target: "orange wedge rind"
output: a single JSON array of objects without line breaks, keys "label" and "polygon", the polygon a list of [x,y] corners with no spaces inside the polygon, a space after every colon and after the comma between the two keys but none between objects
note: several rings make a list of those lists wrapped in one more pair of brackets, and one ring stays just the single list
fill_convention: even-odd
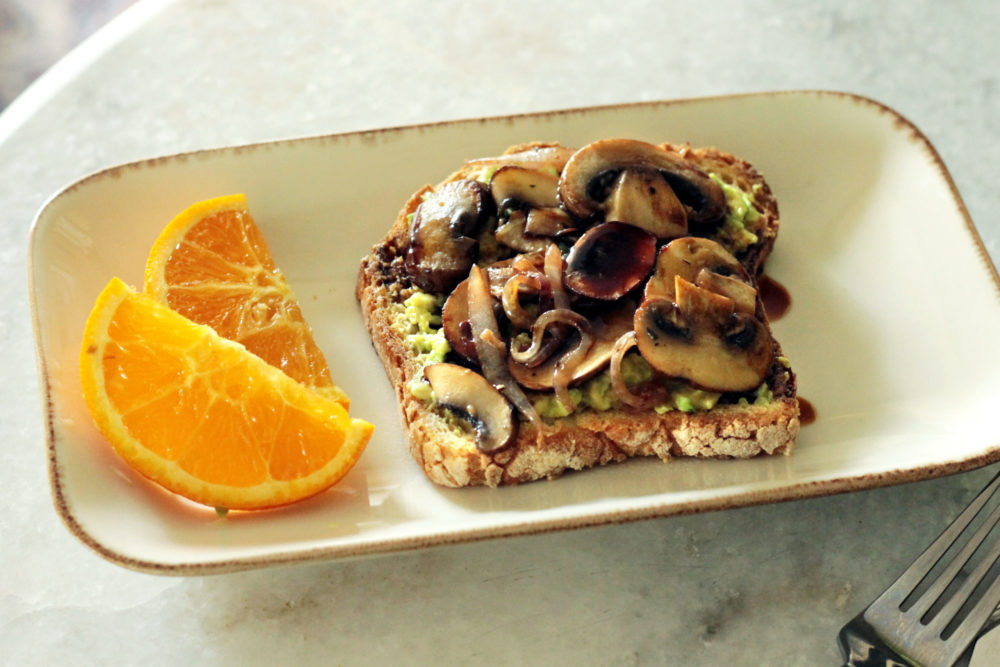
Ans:
[{"label": "orange wedge rind", "polygon": [[372,424],[350,417],[343,405],[307,387],[206,326],[196,324],[115,278],[103,289],[87,321],[79,362],[85,401],[100,431],[119,455],[137,471],[175,493],[205,505],[233,509],[258,509],[288,504],[323,491],[342,478],[358,460],[372,434]]}]

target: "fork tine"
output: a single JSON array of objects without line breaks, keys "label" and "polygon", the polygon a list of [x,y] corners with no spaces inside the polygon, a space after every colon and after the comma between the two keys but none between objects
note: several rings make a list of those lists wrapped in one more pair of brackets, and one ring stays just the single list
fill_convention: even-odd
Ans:
[{"label": "fork tine", "polygon": [[911,565],[896,581],[893,585],[878,598],[877,602],[884,603],[892,602],[900,606],[929,573],[951,545],[972,521],[1000,485],[1000,475],[997,475],[967,507]]},{"label": "fork tine", "polygon": [[[1000,539],[996,539],[991,546],[989,552],[948,602],[936,616],[934,625],[944,631],[967,602],[976,588],[1000,557]],[[976,633],[1000,602],[1000,579],[995,579],[951,635],[953,637],[962,631]],[[1000,506],[990,515],[992,528],[1000,517]],[[940,617],[941,623],[936,622]]]},{"label": "fork tine", "polygon": [[[911,609],[912,614],[922,618],[937,601],[982,543],[1000,518],[1000,505],[990,515],[960,552],[951,561],[946,568]],[[949,601],[935,616],[933,625],[942,629],[958,610],[988,570],[992,562],[984,559],[979,568],[965,581],[960,590],[955,592]],[[983,563],[986,567],[982,568]]]},{"label": "fork tine", "polygon": [[[837,640],[849,664],[877,664],[867,661],[855,663],[850,659],[871,657],[873,651],[882,656],[905,656],[904,660],[911,664],[932,665],[953,665],[969,648],[986,626],[991,614],[1000,614],[1000,535],[994,534],[1000,521],[1000,507],[995,507],[974,531],[968,529],[1000,491],[1000,474],[996,474],[966,508],[884,593],[841,630]],[[974,569],[965,581],[956,580],[964,566]],[[943,561],[950,551],[958,551],[958,555]],[[967,531],[974,534],[970,541],[965,541]],[[948,599],[942,598],[950,589],[952,593]],[[944,572],[934,574],[935,567]],[[972,557],[978,558],[973,566]]]},{"label": "fork tine", "polygon": [[[928,647],[928,652],[933,652],[935,662],[930,664],[953,664],[967,649],[982,630],[987,620],[1000,603],[1000,577],[992,581],[988,588],[953,632],[947,638],[938,633],[939,640],[934,648]],[[979,581],[1000,557],[1000,540],[991,549],[990,557],[981,562],[974,573],[949,604],[949,608],[957,600],[956,608],[942,610],[938,617],[951,618],[963,606]],[[974,578],[976,582],[971,586],[967,586]]]}]

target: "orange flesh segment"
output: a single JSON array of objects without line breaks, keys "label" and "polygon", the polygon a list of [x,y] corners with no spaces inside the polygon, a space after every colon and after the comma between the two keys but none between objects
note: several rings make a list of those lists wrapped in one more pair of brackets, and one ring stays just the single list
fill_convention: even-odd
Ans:
[{"label": "orange flesh segment", "polygon": [[240,343],[253,353],[302,383],[314,388],[349,407],[349,399],[333,382],[325,359],[285,277],[276,264],[264,238],[249,212],[243,195],[232,195],[194,204],[177,216],[163,231],[151,250],[146,269],[146,291],[192,321],[210,326],[222,336]]},{"label": "orange flesh segment", "polygon": [[359,458],[372,432],[372,425],[349,417],[343,405],[307,388],[209,328],[195,324],[143,294],[136,293],[114,278],[98,298],[87,324],[80,360],[85,399],[102,433],[123,458],[138,471],[176,493],[210,506],[251,509],[287,504],[322,491],[343,477]]}]

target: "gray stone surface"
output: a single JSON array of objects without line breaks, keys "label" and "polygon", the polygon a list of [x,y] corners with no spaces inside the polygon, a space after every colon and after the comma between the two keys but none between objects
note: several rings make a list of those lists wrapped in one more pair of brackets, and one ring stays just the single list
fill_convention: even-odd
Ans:
[{"label": "gray stone surface", "polygon": [[182,0],[141,3],[72,54],[0,115],[0,342],[3,358],[0,486],[6,498],[0,517],[0,663],[13,664],[527,664],[837,665],[836,630],[880,591],[967,501],[997,467],[932,481],[808,501],[449,547],[350,562],[332,562],[204,578],[170,579],[134,573],[102,561],[63,529],[49,498],[24,264],[29,225],[40,205],[58,188],[94,170],[133,159],[234,143],[460,118],[612,103],[780,89],[836,89],[870,96],[898,110],[923,130],[947,164],[995,263],[1000,254],[1000,140],[997,130],[1000,3],[985,1],[664,2],[318,2],[275,3],[264,0]]}]

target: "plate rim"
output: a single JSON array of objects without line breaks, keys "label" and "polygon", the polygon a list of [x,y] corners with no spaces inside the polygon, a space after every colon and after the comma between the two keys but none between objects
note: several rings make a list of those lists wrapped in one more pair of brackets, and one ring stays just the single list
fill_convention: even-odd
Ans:
[{"label": "plate rim", "polygon": [[870,97],[851,92],[819,89],[789,89],[617,103],[477,117],[469,117],[330,133],[305,135],[184,151],[120,163],[91,172],[52,193],[36,212],[29,230],[27,250],[28,293],[43,418],[45,423],[46,456],[50,493],[56,510],[69,532],[104,559],[128,569],[153,574],[181,576],[214,574],[321,560],[350,559],[517,536],[536,535],[593,527],[806,499],[877,488],[947,476],[980,468],[1000,461],[1000,441],[981,454],[957,460],[821,480],[807,480],[673,503],[661,502],[643,506],[568,517],[523,521],[505,525],[468,528],[459,533],[438,531],[411,537],[393,537],[361,543],[336,544],[261,555],[187,562],[166,562],[129,556],[106,546],[89,532],[77,518],[67,498],[59,474],[54,398],[43,341],[35,278],[36,241],[50,207],[61,198],[97,179],[112,177],[129,170],[211,154],[224,154],[300,143],[370,137],[452,126],[499,123],[638,108],[674,107],[689,104],[769,97],[830,97],[854,102],[889,116],[900,131],[922,146],[948,190],[979,258],[985,266],[1000,299],[1000,273],[991,258],[950,173],[935,146],[917,126],[897,110]]}]

